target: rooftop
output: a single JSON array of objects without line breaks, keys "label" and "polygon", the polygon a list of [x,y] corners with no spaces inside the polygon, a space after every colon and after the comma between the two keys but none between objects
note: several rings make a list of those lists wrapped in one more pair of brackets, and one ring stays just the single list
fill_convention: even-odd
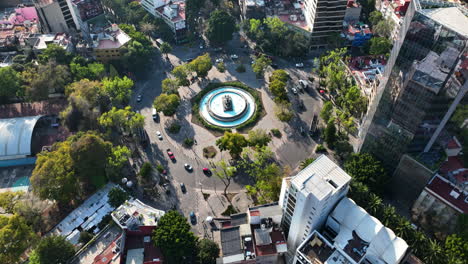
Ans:
[{"label": "rooftop", "polygon": [[137,230],[132,230],[124,229],[125,237],[125,241],[120,244],[124,247],[122,251],[121,263],[134,264],[158,264],[163,263],[163,257],[162,253],[159,248],[155,247],[151,239],[152,231],[158,227],[152,226],[140,226]]},{"label": "rooftop", "polygon": [[38,116],[23,117],[4,119],[0,119],[0,160],[14,159],[31,155],[31,149],[33,133],[36,124],[42,116],[38,114]]},{"label": "rooftop", "polygon": [[299,1],[291,0],[285,0],[281,1],[269,1],[269,5],[268,3],[266,9],[267,16],[273,17],[277,17],[283,22],[287,24],[301,29],[307,31],[311,31],[311,29],[307,23],[305,19],[304,12],[303,13],[304,6],[303,2]]},{"label": "rooftop", "polygon": [[[464,214],[468,214],[468,192],[457,187],[448,180],[444,178],[437,174],[436,174],[424,189],[441,200],[446,204],[453,208],[459,212]],[[468,177],[467,173],[463,174]]]},{"label": "rooftop", "polygon": [[404,256],[408,247],[405,241],[394,235],[393,231],[383,226],[380,221],[368,214],[365,210],[358,206],[350,198],[343,198],[338,204],[332,213],[329,215],[322,233],[316,230],[299,246],[298,250],[304,258],[308,258],[310,263],[316,263],[313,261],[317,259],[322,263],[333,263],[352,264],[359,263],[365,259],[371,260],[371,263],[378,263],[373,260],[377,260],[381,263],[395,264],[399,263]]},{"label": "rooftop", "polygon": [[117,49],[123,46],[129,42],[132,39],[114,23],[112,26],[102,31],[95,34],[90,34],[93,41],[93,47],[96,49]]},{"label": "rooftop", "polygon": [[324,198],[330,194],[336,192],[350,182],[351,178],[347,173],[325,155],[321,155],[312,163],[304,169],[299,172],[296,176],[292,177],[291,182],[298,190],[305,193],[305,194],[312,193],[319,199]]},{"label": "rooftop", "polygon": [[122,228],[127,228],[131,229],[138,228],[138,226],[156,226],[159,219],[161,217],[164,215],[164,211],[156,209],[145,204],[139,200],[132,198],[120,206],[112,213],[112,217],[115,222]]},{"label": "rooftop", "polygon": [[167,4],[155,9],[157,10],[156,11],[168,18],[173,22],[177,22],[186,20],[185,7],[185,1],[170,1],[165,3]]},{"label": "rooftop", "polygon": [[430,51],[423,60],[419,61],[416,65],[416,70],[412,78],[415,82],[416,81],[436,94],[438,94],[441,88],[443,83],[447,77],[449,70],[442,66],[440,62],[440,57],[436,52]]},{"label": "rooftop", "polygon": [[424,9],[419,11],[420,13],[442,25],[468,39],[468,27],[466,26],[468,23],[468,18],[456,7],[445,7],[447,8]]}]

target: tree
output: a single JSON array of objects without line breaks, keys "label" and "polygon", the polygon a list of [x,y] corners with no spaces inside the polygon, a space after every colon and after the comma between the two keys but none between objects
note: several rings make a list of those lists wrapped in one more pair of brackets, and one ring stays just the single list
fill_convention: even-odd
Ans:
[{"label": "tree", "polygon": [[328,124],[333,114],[334,108],[333,110],[333,105],[331,101],[326,101],[328,102],[325,102],[320,113],[320,117]]},{"label": "tree", "polygon": [[273,79],[269,84],[269,89],[271,93],[275,96],[275,101],[286,101],[288,100],[286,88],[286,83],[278,79]]},{"label": "tree", "polygon": [[190,231],[191,228],[184,216],[175,211],[169,211],[160,218],[158,222],[158,227],[154,229],[152,238],[156,247],[160,248],[167,263],[182,263],[189,262],[196,254],[197,237]]},{"label": "tree", "polygon": [[50,152],[42,152],[37,155],[36,165],[30,178],[32,187],[33,193],[37,195],[42,199],[56,200],[60,206],[66,205],[81,194],[73,165],[73,161],[70,155],[70,147],[71,143],[68,141],[57,143],[53,146],[53,150]]},{"label": "tree", "polygon": [[115,187],[111,189],[108,194],[108,202],[112,207],[117,208],[127,200],[129,199],[129,196],[126,191],[125,191],[118,187]]},{"label": "tree", "polygon": [[174,79],[167,78],[162,81],[162,92],[166,94],[178,94],[179,83],[178,81]]},{"label": "tree", "polygon": [[449,264],[461,264],[466,263],[466,261],[468,257],[468,241],[465,241],[460,237],[455,234],[454,234],[447,236],[444,246],[445,251],[445,255],[446,255],[448,259],[447,262]]},{"label": "tree", "polygon": [[267,57],[263,55],[261,56],[256,58],[253,63],[252,66],[253,71],[256,73],[257,77],[262,77],[266,68],[270,65],[271,65],[271,60]]},{"label": "tree", "polygon": [[390,38],[393,30],[394,29],[394,25],[393,21],[384,19],[381,19],[376,25],[375,23],[373,29],[375,33],[381,37]]},{"label": "tree", "polygon": [[180,103],[180,98],[175,94],[167,94],[163,93],[157,97],[156,98],[153,104],[154,108],[159,112],[164,112],[162,113],[166,116],[170,116],[175,114],[178,107]]},{"label": "tree", "polygon": [[188,64],[189,68],[196,72],[198,77],[203,78],[205,78],[208,74],[209,70],[211,69],[213,65],[212,66],[211,58],[207,52],[203,55],[198,57]]},{"label": "tree", "polygon": [[458,127],[462,128],[464,124],[468,115],[468,104],[459,104],[456,109],[453,115],[450,120],[455,123]]},{"label": "tree", "polygon": [[67,240],[61,236],[54,236],[50,236],[44,237],[33,251],[30,257],[30,264],[57,264],[66,263],[75,253],[75,249],[73,245]]},{"label": "tree", "polygon": [[6,217],[0,214],[0,263],[20,263],[20,257],[28,247],[35,242],[37,238],[33,231],[31,227],[27,225],[23,217],[16,215],[10,217]]},{"label": "tree", "polygon": [[155,25],[147,22],[141,22],[139,26],[141,32],[142,32],[147,35],[152,35],[152,33],[154,33],[156,28]]},{"label": "tree", "polygon": [[111,152],[107,159],[107,164],[106,173],[109,178],[109,179],[116,180],[120,173],[123,167],[128,161],[128,160],[131,155],[131,153],[129,149],[125,146],[117,146],[112,148]]},{"label": "tree", "polygon": [[70,62],[72,55],[69,53],[62,47],[56,44],[48,44],[46,49],[39,56],[39,60],[42,64],[46,64],[52,61],[56,63],[64,65],[68,65]]},{"label": "tree", "polygon": [[291,108],[291,103],[282,101],[283,102],[279,102],[275,107],[275,114],[278,119],[283,122],[289,122],[294,116],[294,114]]},{"label": "tree", "polygon": [[354,180],[359,181],[367,185],[373,191],[378,193],[382,193],[384,187],[388,180],[388,174],[379,161],[374,158],[371,154],[367,153],[359,153],[357,154],[353,154],[345,163],[344,168],[347,173],[352,176]]},{"label": "tree", "polygon": [[105,128],[109,129],[116,128],[123,131],[129,132],[129,133],[143,127],[144,125],[144,117],[140,114],[132,111],[130,105],[122,109],[118,109],[114,107],[109,111],[101,115],[98,120],[99,124]]},{"label": "tree", "polygon": [[212,42],[217,44],[221,44],[226,42],[232,39],[232,35],[236,30],[236,20],[225,11],[220,10],[216,10],[211,12],[207,27],[206,34],[207,38]]},{"label": "tree", "polygon": [[303,169],[305,168],[315,161],[315,158],[308,158],[304,160],[300,163],[300,168]]},{"label": "tree", "polygon": [[50,93],[64,93],[65,87],[71,80],[69,70],[66,65],[58,65],[53,60],[44,65],[40,64],[37,67],[33,66],[26,68],[26,70],[22,72],[22,78],[26,84],[25,89],[26,94],[30,99],[35,100],[42,100],[47,99]]},{"label": "tree", "polygon": [[187,68],[187,65],[179,65],[174,68],[171,73],[172,73],[179,83],[179,86],[187,86],[190,84],[188,80],[187,79],[189,72]]},{"label": "tree", "polygon": [[331,121],[329,121],[325,130],[325,141],[329,147],[329,148],[333,149],[335,146],[337,140],[336,129],[335,124]]},{"label": "tree", "polygon": [[271,138],[266,132],[264,129],[253,129],[255,130],[250,130],[248,133],[248,141],[250,146],[260,147],[267,146],[270,141],[271,143]]},{"label": "tree", "polygon": [[387,54],[391,50],[392,44],[390,40],[386,38],[382,37],[375,37],[370,40],[370,54],[375,55]]},{"label": "tree", "polygon": [[370,21],[372,25],[376,25],[381,21],[384,19],[381,12],[376,10],[374,11],[372,11],[369,16],[369,21]]},{"label": "tree", "polygon": [[242,153],[242,149],[247,146],[248,146],[248,142],[246,138],[242,135],[238,133],[233,133],[226,131],[223,136],[216,141],[216,144],[221,151],[223,151],[227,150],[233,158],[237,158]]},{"label": "tree", "polygon": [[168,57],[168,55],[171,51],[172,53],[172,46],[167,42],[163,42],[165,43],[161,44],[160,49],[161,53],[165,55],[166,57],[167,59]]},{"label": "tree", "polygon": [[117,77],[113,78],[104,78],[102,81],[102,89],[103,93],[104,93],[110,97],[113,106],[119,106],[127,104],[130,98],[131,94],[131,90],[135,83],[130,79],[125,76],[122,78]]},{"label": "tree", "polygon": [[214,174],[222,181],[225,186],[224,190],[223,192],[226,198],[228,198],[227,194],[227,190],[230,185],[232,178],[234,177],[237,170],[235,166],[230,166],[226,161],[222,160],[221,160],[217,162],[214,170]]},{"label": "tree", "polygon": [[270,82],[274,80],[280,80],[282,82],[286,83],[288,81],[289,77],[288,73],[284,70],[280,69],[273,71],[271,76],[270,78]]},{"label": "tree", "polygon": [[2,209],[5,210],[5,213],[11,214],[14,212],[13,210],[17,202],[20,200],[24,193],[22,192],[17,192],[8,191],[0,193],[0,208],[4,208]]},{"label": "tree", "polygon": [[94,235],[86,231],[81,231],[80,234],[78,242],[83,244],[84,245],[88,243],[94,236]]},{"label": "tree", "polygon": [[81,79],[80,81],[74,82],[67,86],[65,90],[65,94],[68,96],[80,97],[84,99],[89,102],[91,106],[97,106],[98,103],[97,100],[100,90],[100,82],[96,81],[91,81],[87,79]]},{"label": "tree", "polygon": [[19,73],[18,73],[10,67],[2,67],[4,68],[0,68],[0,100],[19,95],[21,94],[21,81]]},{"label": "tree", "polygon": [[151,164],[148,162],[144,162],[139,172],[139,175],[144,178],[148,178],[151,174],[152,168]]},{"label": "tree", "polygon": [[214,242],[211,240],[205,238],[201,240],[200,240],[198,244],[198,260],[199,260],[201,264],[215,264],[216,260],[219,256],[220,248],[219,250],[218,244]]},{"label": "tree", "polygon": [[104,140],[98,135],[94,133],[84,133],[82,132],[68,139],[72,142],[70,146],[70,155],[72,159],[76,177],[80,177],[81,181],[85,182],[87,187],[91,187],[90,190],[96,190],[103,186],[107,181],[106,172],[107,160],[112,148],[112,144]]}]

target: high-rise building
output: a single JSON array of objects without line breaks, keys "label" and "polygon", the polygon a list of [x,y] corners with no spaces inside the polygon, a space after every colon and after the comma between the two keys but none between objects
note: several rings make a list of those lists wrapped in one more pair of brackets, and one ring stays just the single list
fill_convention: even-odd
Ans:
[{"label": "high-rise building", "polygon": [[71,1],[72,13],[77,25],[77,29],[81,31],[82,36],[86,41],[91,42],[91,38],[90,34],[95,31],[99,28],[108,26],[107,20],[105,18],[104,11],[100,0],[67,0]]},{"label": "high-rise building", "polygon": [[379,80],[376,96],[372,98],[368,112],[359,130],[360,143],[358,150],[372,153],[383,161],[388,168],[394,168],[404,153],[416,153],[426,152],[435,146],[434,142],[457,106],[463,99],[468,88],[468,82],[459,82],[457,76],[458,69],[467,50],[468,38],[468,18],[456,7],[430,9],[421,9],[418,0],[413,0],[408,7],[389,59],[384,73]]},{"label": "high-rise building", "polygon": [[43,33],[52,33],[65,32],[69,33],[71,30],[78,30],[71,11],[69,5],[66,0],[34,0],[34,2],[40,21]]},{"label": "high-rise building", "polygon": [[347,194],[351,177],[336,164],[325,155],[321,155],[311,164],[294,176],[283,179],[279,203],[283,211],[282,225],[287,235],[288,252],[289,257],[293,256],[296,249],[302,241],[308,237],[312,232],[323,224],[331,211],[341,198]]},{"label": "high-rise building", "polygon": [[304,0],[304,15],[311,32],[311,44],[315,46],[325,45],[327,37],[333,34],[341,33],[348,2],[347,0]]}]

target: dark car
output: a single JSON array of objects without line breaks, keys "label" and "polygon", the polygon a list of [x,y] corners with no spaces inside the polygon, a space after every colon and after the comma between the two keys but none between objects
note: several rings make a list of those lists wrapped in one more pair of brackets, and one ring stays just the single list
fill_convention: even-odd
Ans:
[{"label": "dark car", "polygon": [[194,212],[192,210],[189,215],[190,217],[190,221],[194,226],[196,223],[196,216]]},{"label": "dark car", "polygon": [[184,166],[184,167],[188,172],[192,172],[193,168],[190,164],[185,163]]},{"label": "dark car", "polygon": [[182,192],[185,193],[187,192],[187,190],[184,183],[180,183],[180,187]]},{"label": "dark car", "polygon": [[169,149],[165,150],[167,151],[167,154],[171,160],[175,160],[175,156],[171,150]]},{"label": "dark car", "polygon": [[185,60],[187,63],[193,61],[194,58],[189,58]]},{"label": "dark car", "polygon": [[208,168],[204,168],[202,169],[204,174],[208,176],[210,176],[212,173],[210,169]]},{"label": "dark car", "polygon": [[274,63],[270,65],[272,66],[271,67],[274,69],[278,69],[280,67],[276,64]]}]

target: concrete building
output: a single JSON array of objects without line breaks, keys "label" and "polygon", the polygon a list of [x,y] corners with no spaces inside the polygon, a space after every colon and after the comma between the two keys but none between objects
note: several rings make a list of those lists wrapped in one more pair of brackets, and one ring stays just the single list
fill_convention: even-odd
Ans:
[{"label": "concrete building", "polygon": [[181,43],[186,41],[187,28],[185,10],[185,1],[178,0],[174,1],[168,0],[142,0],[141,3],[143,8],[151,14],[156,17],[163,19],[172,31],[174,35],[174,38],[177,43]]},{"label": "concrete building", "polygon": [[299,245],[316,229],[323,225],[334,206],[347,194],[351,177],[336,164],[325,155],[321,155],[312,163],[296,175],[288,178],[283,178],[279,203],[283,211],[282,225],[287,235],[289,256],[292,256]]},{"label": "concrete building", "polygon": [[349,22],[356,22],[360,20],[360,16],[361,14],[362,8],[361,4],[354,0],[348,0],[345,14],[344,21]]},{"label": "concrete building", "polygon": [[243,19],[261,19],[265,18],[265,0],[239,0],[239,5],[241,10],[241,14]]},{"label": "concrete building", "polygon": [[395,236],[394,232],[383,225],[380,221],[369,214],[362,208],[355,204],[354,201],[348,198],[343,198],[337,205],[331,214],[327,216],[326,223],[321,226],[306,238],[297,249],[294,259],[293,264],[335,263],[346,264],[369,263],[376,263],[397,264],[401,263],[407,253],[408,247],[407,243],[399,237]]},{"label": "concrete building", "polygon": [[216,263],[225,264],[229,263],[242,264],[258,263],[261,264],[271,264],[280,263],[283,256],[287,251],[286,240],[280,226],[282,215],[282,211],[277,203],[270,204],[253,207],[248,209],[247,213],[241,213],[232,215],[226,219],[217,219],[216,222],[211,222],[211,226],[216,226],[213,230],[213,238],[220,246],[221,251]]},{"label": "concrete building", "polygon": [[119,29],[119,28],[115,23],[110,27],[105,29],[100,32],[96,32],[96,34],[91,34],[93,52],[96,59],[101,62],[106,62],[120,59],[123,53],[122,50],[131,39],[126,33]]},{"label": "concrete building", "polygon": [[55,33],[64,32],[69,33],[73,30],[77,29],[70,9],[68,4],[66,0],[34,0],[35,7],[39,16],[41,27],[43,33]]},{"label": "concrete building", "polygon": [[8,9],[0,15],[0,52],[8,52],[17,51],[19,46],[23,43],[24,37],[31,33],[39,33],[40,29],[40,25],[38,15],[34,7],[20,7]]},{"label": "concrete building", "polygon": [[100,0],[66,0],[71,2],[72,15],[77,27],[77,29],[81,31],[81,34],[84,40],[91,43],[91,33],[95,31],[99,28],[107,25],[107,21],[105,18],[104,11]]},{"label": "concrete building", "polygon": [[379,2],[381,4],[377,8],[382,14],[385,19],[389,21],[393,24],[392,36],[393,40],[397,38],[401,27],[402,20],[406,13],[410,4],[411,0],[384,0]]},{"label": "concrete building", "polygon": [[63,33],[54,33],[50,34],[31,34],[26,37],[24,41],[26,47],[30,47],[36,56],[43,52],[49,44],[54,44],[60,46],[68,52],[72,52],[73,46],[70,38],[67,34]]},{"label": "concrete building", "polygon": [[417,156],[423,152],[442,150],[445,143],[433,144],[445,140],[441,135],[447,122],[457,107],[463,100],[468,89],[468,82],[463,78],[465,69],[464,55],[467,51],[468,31],[468,18],[455,7],[430,9],[421,9],[418,0],[410,2],[404,18],[401,24],[401,29],[395,42],[383,74],[378,77],[375,95],[370,102],[368,110],[359,128],[359,143],[356,149],[374,154],[390,169],[394,169],[404,153],[412,153]]}]

